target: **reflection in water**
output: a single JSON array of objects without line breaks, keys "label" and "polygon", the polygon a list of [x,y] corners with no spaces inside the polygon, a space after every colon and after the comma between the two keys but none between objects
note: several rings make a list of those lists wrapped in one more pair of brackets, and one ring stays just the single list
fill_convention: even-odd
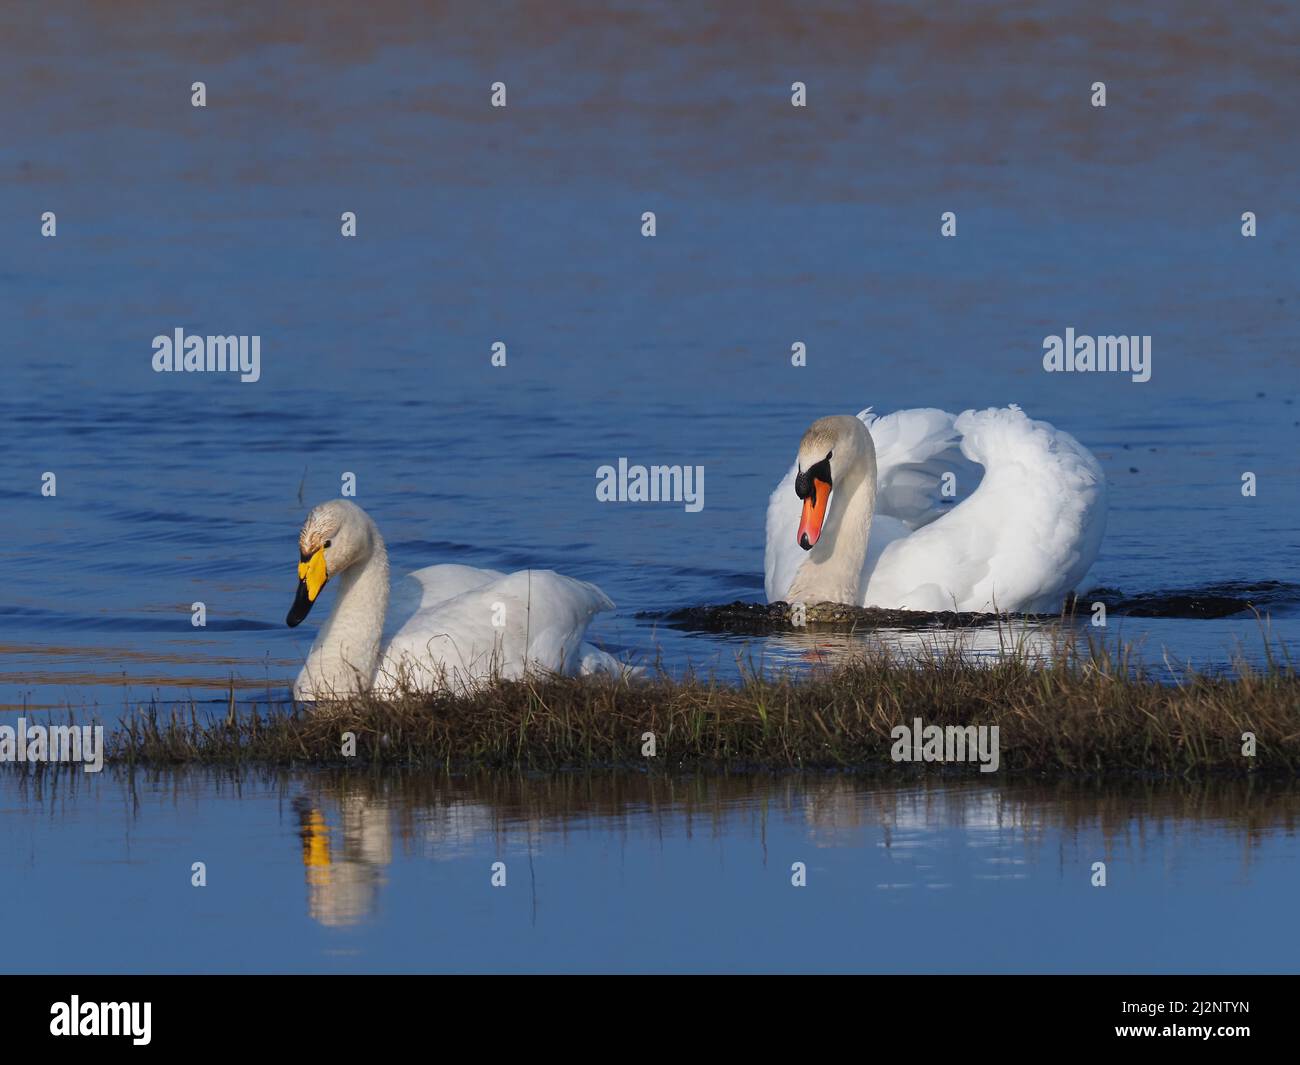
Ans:
[{"label": "reflection in water", "polygon": [[[678,775],[619,772],[441,775],[283,770],[129,772],[112,766],[101,774],[0,772],[0,896],[23,899],[33,918],[10,929],[7,953],[40,971],[574,972],[793,971],[957,972],[1290,971],[1300,945],[1293,916],[1300,787],[1236,780],[1178,784],[1014,781],[919,775]],[[1112,875],[1104,892],[1090,886],[1090,866],[1105,859]],[[1267,938],[1241,935],[1240,914],[1271,930]],[[806,863],[807,889],[790,885],[794,862]],[[207,887],[191,885],[191,865],[206,862]],[[509,867],[505,889],[489,883],[497,861]]]},{"label": "reflection in water", "polygon": [[[308,913],[325,926],[342,926],[356,923],[377,910],[380,888],[386,883],[385,870],[393,861],[393,816],[402,823],[398,831],[408,852],[414,843],[413,826],[417,825],[428,856],[443,859],[461,855],[472,841],[493,831],[493,818],[488,808],[442,795],[404,801],[372,778],[355,779],[343,776],[329,785],[313,789],[314,797],[300,796],[294,801],[308,889]],[[337,826],[332,826],[324,810],[329,810]]]},{"label": "reflection in water", "polygon": [[[904,784],[844,776],[677,776],[601,774],[431,776],[399,773],[378,777],[336,773],[304,778],[305,792],[296,799],[311,918],[327,926],[353,925],[376,912],[396,841],[405,854],[431,861],[458,859],[489,842],[499,855],[516,848],[531,855],[568,847],[570,833],[595,829],[627,841],[631,834],[698,836],[759,844],[766,860],[767,829],[774,818],[804,826],[804,837],[814,848],[878,848],[887,860],[873,887],[891,891],[956,888],[952,851],[962,852],[961,877],[976,881],[1023,880],[1026,866],[1042,862],[1049,835],[1078,845],[1083,836],[1099,832],[1103,845],[1077,854],[1078,861],[1142,855],[1152,838],[1174,846],[1210,833],[1235,836],[1241,865],[1248,868],[1254,849],[1272,832],[1294,836],[1300,808],[1300,789],[1230,781],[1171,784],[987,783],[920,778]],[[1048,856],[1065,863],[1063,852]]]},{"label": "reflection in water", "polygon": [[881,629],[859,632],[838,632],[827,629],[776,633],[751,642],[750,654],[761,651],[763,663],[770,667],[832,667],[860,659],[863,655],[883,651],[904,661],[916,661],[958,656],[968,661],[996,660],[1004,656],[1014,654],[1032,662],[1050,663],[1061,651],[1072,630],[1062,631],[1054,619],[1048,622],[1013,618],[1001,623],[953,629]]},{"label": "reflection in water", "polygon": [[331,850],[331,829],[322,811],[301,798],[294,803],[299,815],[302,856],[308,883],[308,910],[312,918],[327,926],[350,925],[376,909],[379,888],[384,884],[383,871],[392,861],[392,840],[387,803],[368,801],[358,794],[342,796],[338,804],[340,826],[336,846]]}]

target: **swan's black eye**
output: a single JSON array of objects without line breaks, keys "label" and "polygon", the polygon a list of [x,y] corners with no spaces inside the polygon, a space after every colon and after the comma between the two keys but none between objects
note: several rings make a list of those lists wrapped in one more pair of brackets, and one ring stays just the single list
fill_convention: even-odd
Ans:
[{"label": "swan's black eye", "polygon": [[332,541],[327,539],[324,543],[323,547],[329,549],[327,548],[331,547]]},{"label": "swan's black eye", "polygon": [[796,477],[795,490],[798,498],[805,499],[815,492],[814,482],[819,480],[830,486],[832,482],[830,467],[830,460],[831,456],[828,452],[827,457],[813,466],[807,471],[798,473]]}]

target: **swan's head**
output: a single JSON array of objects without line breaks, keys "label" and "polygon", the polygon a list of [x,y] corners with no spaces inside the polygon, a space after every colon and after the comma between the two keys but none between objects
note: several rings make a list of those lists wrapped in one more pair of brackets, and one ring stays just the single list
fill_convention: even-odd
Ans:
[{"label": "swan's head", "polygon": [[368,557],[372,549],[372,523],[361,508],[348,500],[337,499],[316,506],[309,514],[299,534],[300,562],[298,566],[299,581],[296,596],[285,622],[290,627],[296,626],[306,617],[327,581],[356,563]]},{"label": "swan's head", "polygon": [[842,480],[859,471],[864,460],[868,461],[874,477],[875,453],[870,433],[859,418],[848,415],[823,417],[812,424],[802,438],[797,455],[796,494],[803,502],[803,511],[796,535],[798,544],[805,550],[811,550],[817,543],[827,516],[831,496],[837,479]]}]

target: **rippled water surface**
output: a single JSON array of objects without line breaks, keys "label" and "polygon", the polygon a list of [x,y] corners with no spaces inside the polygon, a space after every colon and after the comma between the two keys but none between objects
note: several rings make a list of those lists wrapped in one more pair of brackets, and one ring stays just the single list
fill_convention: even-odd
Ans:
[{"label": "rippled water surface", "polygon": [[[809,421],[827,413],[1020,404],[1094,450],[1111,485],[1108,533],[1090,581],[1128,597],[1271,581],[1265,619],[1112,618],[1106,638],[1138,640],[1148,663],[1228,669],[1235,653],[1262,660],[1262,625],[1294,651],[1300,631],[1300,270],[1296,270],[1300,20],[1293,5],[980,4],[356,4],[325,0],[310,9],[180,3],[5,5],[0,23],[0,721],[43,706],[112,718],[136,704],[282,699],[324,613],[289,631],[300,520],[351,472],[399,571],[449,561],[501,568],[552,567],[599,584],[619,605],[592,632],[609,650],[674,671],[826,662],[875,638],[911,651],[916,635],[730,635],[665,625],[666,611],[761,597],[765,506]],[[139,773],[0,774],[0,894],[12,903],[0,969],[66,971],[1294,971],[1297,792],[1235,783],[1174,787],[856,781],[841,777],[475,776]],[[1066,330],[1152,336],[1152,380],[1043,373],[1042,338]],[[152,372],[152,338],[176,330],[261,337],[261,380]],[[705,506],[598,504],[594,471],[620,459],[705,467]],[[1003,633],[980,629],[967,646],[996,655]],[[958,213],[958,238],[939,238],[941,212]],[[508,108],[488,107],[494,81],[508,84]],[[788,105],[794,80],[807,82],[808,108]],[[357,238],[339,236],[341,212],[357,213]],[[1087,104],[1097,80],[1109,86],[1105,110]],[[1257,214],[1258,237],[1240,236],[1242,211]],[[657,212],[658,236],[640,236],[642,212]],[[208,107],[189,106],[194,81],[207,83]],[[39,235],[44,211],[57,213],[57,238]],[[807,367],[790,366],[792,343],[807,344]]]},{"label": "rippled water surface", "polygon": [[[744,640],[667,629],[637,612],[760,597],[765,503],[809,421],[822,413],[932,405],[954,410],[1016,401],[1095,450],[1111,483],[1109,529],[1093,581],[1133,594],[1242,580],[1299,583],[1295,174],[1300,20],[1288,5],[1150,10],[1059,5],[925,11],[900,5],[527,5],[504,18],[489,5],[382,5],[371,15],[331,1],[312,16],[148,4],[123,18],[112,4],[24,5],[1,12],[0,304],[5,446],[0,452],[0,704],[91,707],[111,716],[132,702],[282,694],[315,630],[282,626],[295,583],[296,531],[308,505],[336,495],[349,471],[401,570],[450,560],[497,567],[550,566],[599,583],[620,606],[594,633],[620,654],[732,672],[737,654],[801,663],[807,642]],[[1152,657],[1221,668],[1239,643],[1258,659],[1259,624],[1245,614],[1217,621],[1129,620],[1109,634],[1143,640]],[[1153,335],[1153,380],[1042,373],[1042,338],[1065,329]],[[174,330],[262,336],[261,381],[152,373],[151,339]],[[705,509],[597,503],[594,470],[619,459],[705,466]],[[1294,641],[1298,606],[1290,591],[1271,607],[1275,635]],[[958,239],[937,237],[941,211],[959,212]],[[1088,85],[1109,81],[1109,107],[1088,107]],[[809,108],[788,106],[793,79],[808,82]],[[508,82],[509,108],[487,107],[494,80]],[[339,237],[341,211],[358,213],[358,238]],[[189,85],[206,81],[210,106],[191,108]],[[659,236],[640,237],[642,211],[657,211]],[[1258,214],[1259,237],[1241,238],[1239,215]],[[38,234],[44,210],[57,211],[57,239]],[[792,342],[808,344],[807,368],[789,366]],[[509,347],[505,370],[488,364],[496,340]],[[57,474],[57,498],[40,495],[44,472]],[[195,601],[209,611],[205,630],[189,624]],[[1244,471],[1257,475],[1258,495],[1241,496]]]}]

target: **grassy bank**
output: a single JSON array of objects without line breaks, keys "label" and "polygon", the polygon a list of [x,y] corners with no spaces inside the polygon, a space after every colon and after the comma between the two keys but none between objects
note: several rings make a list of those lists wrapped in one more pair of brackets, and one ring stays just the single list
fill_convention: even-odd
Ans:
[{"label": "grassy bank", "polygon": [[[550,678],[504,683],[470,696],[414,695],[389,703],[362,697],[331,705],[211,715],[144,710],[131,715],[109,740],[109,760],[151,764],[255,762],[269,764],[473,766],[537,769],[618,765],[658,768],[820,768],[868,771],[917,771],[891,760],[892,730],[920,718],[925,726],[998,726],[1001,773],[1190,775],[1212,773],[1294,775],[1300,767],[1300,679],[1288,664],[1256,672],[1241,664],[1234,679],[1185,674],[1175,685],[1145,677],[1122,658],[1069,652],[1047,666],[1012,657],[977,666],[951,655],[904,662],[879,654],[812,676],[765,679],[754,676],[734,685],[697,680],[613,680]],[[343,734],[355,735],[355,757],[342,756]],[[1255,735],[1255,757],[1243,756],[1243,733]],[[655,757],[642,755],[645,732],[655,734]],[[923,770],[951,772],[953,768],[930,763]],[[978,772],[967,763],[957,771]]]}]

